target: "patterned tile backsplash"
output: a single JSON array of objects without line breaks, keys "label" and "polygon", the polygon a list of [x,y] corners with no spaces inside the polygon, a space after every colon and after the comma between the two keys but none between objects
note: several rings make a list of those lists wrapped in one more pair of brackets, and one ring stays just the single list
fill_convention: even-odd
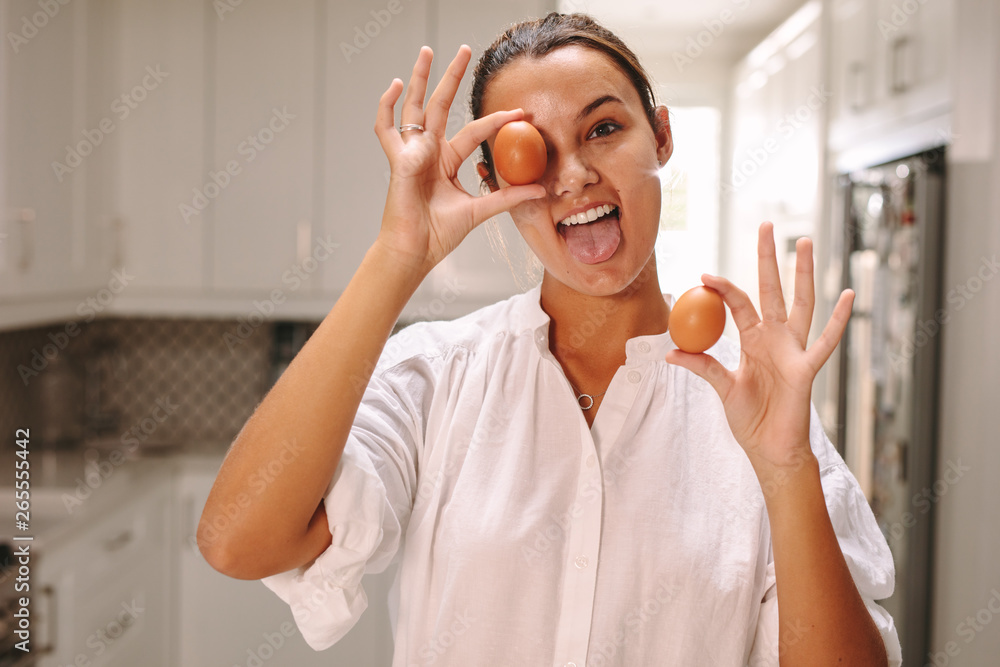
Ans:
[{"label": "patterned tile backsplash", "polygon": [[291,359],[291,341],[299,347],[317,325],[265,323],[249,333],[232,320],[140,319],[100,319],[80,326],[75,335],[67,336],[65,325],[0,332],[0,433],[4,433],[2,448],[11,447],[14,429],[31,428],[33,447],[65,447],[99,443],[113,447],[201,446],[218,447],[230,443],[272,383],[276,371]]}]

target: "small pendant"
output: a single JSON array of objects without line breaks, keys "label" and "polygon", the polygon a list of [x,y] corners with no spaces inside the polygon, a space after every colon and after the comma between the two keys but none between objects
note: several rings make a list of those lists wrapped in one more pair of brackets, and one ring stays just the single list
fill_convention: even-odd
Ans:
[{"label": "small pendant", "polygon": [[582,394],[578,396],[578,402],[582,410],[586,411],[592,408],[595,402],[593,396],[586,394]]}]

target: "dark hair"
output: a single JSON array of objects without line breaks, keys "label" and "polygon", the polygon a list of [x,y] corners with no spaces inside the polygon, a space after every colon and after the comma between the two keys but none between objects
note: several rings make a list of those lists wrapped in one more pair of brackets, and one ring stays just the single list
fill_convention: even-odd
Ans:
[{"label": "dark hair", "polygon": [[[521,22],[510,27],[486,49],[475,68],[470,99],[470,109],[474,119],[481,118],[485,90],[494,77],[509,63],[520,57],[540,58],[563,46],[575,44],[594,49],[607,55],[631,81],[641,100],[650,125],[655,130],[660,124],[655,111],[655,99],[649,77],[633,52],[613,33],[586,15],[581,13],[563,14],[553,12],[541,19]],[[493,162],[487,143],[483,142],[481,146],[484,160],[489,171],[489,179],[495,182]]]}]

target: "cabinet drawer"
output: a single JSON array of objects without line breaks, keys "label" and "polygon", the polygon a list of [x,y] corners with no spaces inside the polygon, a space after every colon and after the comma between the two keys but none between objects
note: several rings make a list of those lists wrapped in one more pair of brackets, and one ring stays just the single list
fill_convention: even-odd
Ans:
[{"label": "cabinet drawer", "polygon": [[144,563],[148,567],[155,561],[159,561],[166,548],[167,512],[169,508],[165,492],[147,494],[140,500],[118,510],[97,522],[79,541],[71,556],[73,560],[72,566],[80,595],[94,594],[108,587],[122,572]]}]

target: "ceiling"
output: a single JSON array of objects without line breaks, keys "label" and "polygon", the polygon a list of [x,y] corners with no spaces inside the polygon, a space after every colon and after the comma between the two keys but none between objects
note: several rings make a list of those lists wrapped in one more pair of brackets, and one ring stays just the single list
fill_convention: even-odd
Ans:
[{"label": "ceiling", "polygon": [[700,41],[705,44],[713,59],[735,62],[744,56],[767,35],[804,4],[805,0],[558,0],[560,11],[580,11],[590,14],[619,34],[628,43],[644,50],[681,51],[703,31],[714,28],[716,34],[709,33],[700,36]]}]

